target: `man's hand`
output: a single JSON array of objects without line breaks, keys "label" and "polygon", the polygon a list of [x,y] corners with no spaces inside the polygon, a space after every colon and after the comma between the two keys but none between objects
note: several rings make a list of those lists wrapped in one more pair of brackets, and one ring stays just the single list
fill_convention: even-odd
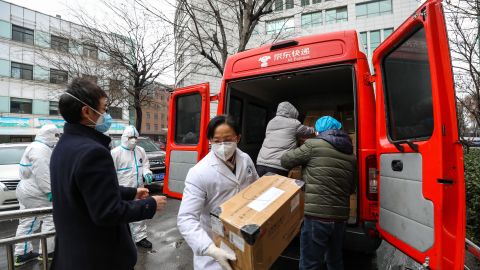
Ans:
[{"label": "man's hand", "polygon": [[148,197],[149,195],[149,190],[146,188],[137,188],[137,193],[135,197],[135,199],[144,199]]},{"label": "man's hand", "polygon": [[160,196],[156,195],[151,197],[154,198],[157,204],[157,209],[155,210],[160,211],[164,209],[167,202],[167,200],[165,196]]},{"label": "man's hand", "polygon": [[205,255],[212,257],[219,263],[224,270],[232,270],[232,269],[228,261],[231,260],[236,260],[236,258],[235,254],[230,254],[225,251],[224,250],[217,247],[212,243],[205,252]]}]

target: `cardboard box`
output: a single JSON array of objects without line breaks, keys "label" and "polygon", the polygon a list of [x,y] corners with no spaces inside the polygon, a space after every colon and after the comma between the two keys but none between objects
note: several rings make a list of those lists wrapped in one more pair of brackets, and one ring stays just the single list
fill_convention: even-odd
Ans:
[{"label": "cardboard box", "polygon": [[256,270],[269,269],[272,265],[298,233],[302,224],[304,213],[304,203],[303,182],[278,175],[269,175],[262,177],[211,212],[211,223],[214,234],[214,241],[217,246],[229,252],[234,252],[238,260],[231,262],[233,270]]},{"label": "cardboard box", "polygon": [[355,133],[355,120],[353,110],[348,110],[344,111],[341,111],[339,121],[341,121],[343,128],[344,131],[348,133]]},{"label": "cardboard box", "polygon": [[308,111],[307,113],[304,121],[303,124],[312,127],[314,127],[315,124],[318,119],[323,116],[331,116],[336,118],[336,112],[333,110],[311,110],[313,111]]},{"label": "cardboard box", "polygon": [[348,134],[352,141],[354,152],[354,154],[356,154],[357,146],[356,137],[356,133],[351,133],[349,134]]}]

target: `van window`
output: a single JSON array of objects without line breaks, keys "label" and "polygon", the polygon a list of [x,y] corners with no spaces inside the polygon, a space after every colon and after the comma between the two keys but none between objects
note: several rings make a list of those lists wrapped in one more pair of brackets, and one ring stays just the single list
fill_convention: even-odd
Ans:
[{"label": "van window", "polygon": [[202,99],[200,94],[193,94],[191,95],[179,96],[176,101],[176,105],[175,138],[175,143],[180,144],[186,144],[193,145],[198,144],[200,133],[201,110],[202,104]]},{"label": "van window", "polygon": [[385,94],[389,136],[392,141],[411,140],[426,140],[433,134],[433,113],[431,81],[425,30],[420,28],[400,44],[384,58],[382,66],[384,78],[384,90]]},{"label": "van window", "polygon": [[267,118],[268,112],[266,108],[253,104],[249,103],[248,102],[246,110],[245,137],[247,143],[262,143],[265,136],[265,130],[267,122]]},{"label": "van window", "polygon": [[242,110],[243,104],[242,100],[234,97],[231,97],[231,100],[229,106],[229,115],[233,117],[238,126],[242,127]]}]

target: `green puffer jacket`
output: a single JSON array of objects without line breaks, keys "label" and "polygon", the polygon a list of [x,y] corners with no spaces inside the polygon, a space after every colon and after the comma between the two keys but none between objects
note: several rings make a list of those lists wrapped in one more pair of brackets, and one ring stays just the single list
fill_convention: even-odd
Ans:
[{"label": "green puffer jacket", "polygon": [[347,134],[339,130],[327,130],[315,138],[306,140],[304,144],[300,147],[290,151],[283,155],[281,161],[282,166],[289,169],[301,165],[303,178],[305,182],[305,215],[334,220],[346,220],[349,216],[349,195],[355,192],[356,159],[353,153],[353,147],[350,139]]}]

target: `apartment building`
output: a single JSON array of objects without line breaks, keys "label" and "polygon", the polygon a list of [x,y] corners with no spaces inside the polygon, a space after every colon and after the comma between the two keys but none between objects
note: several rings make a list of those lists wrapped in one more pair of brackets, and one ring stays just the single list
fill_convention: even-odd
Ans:
[{"label": "apartment building", "polygon": [[150,137],[153,141],[161,141],[165,142],[168,128],[168,118],[169,110],[168,112],[170,97],[173,90],[172,86],[168,86],[157,84],[155,88],[151,95],[151,99],[142,106],[142,124],[140,132],[142,136],[146,136]]}]

